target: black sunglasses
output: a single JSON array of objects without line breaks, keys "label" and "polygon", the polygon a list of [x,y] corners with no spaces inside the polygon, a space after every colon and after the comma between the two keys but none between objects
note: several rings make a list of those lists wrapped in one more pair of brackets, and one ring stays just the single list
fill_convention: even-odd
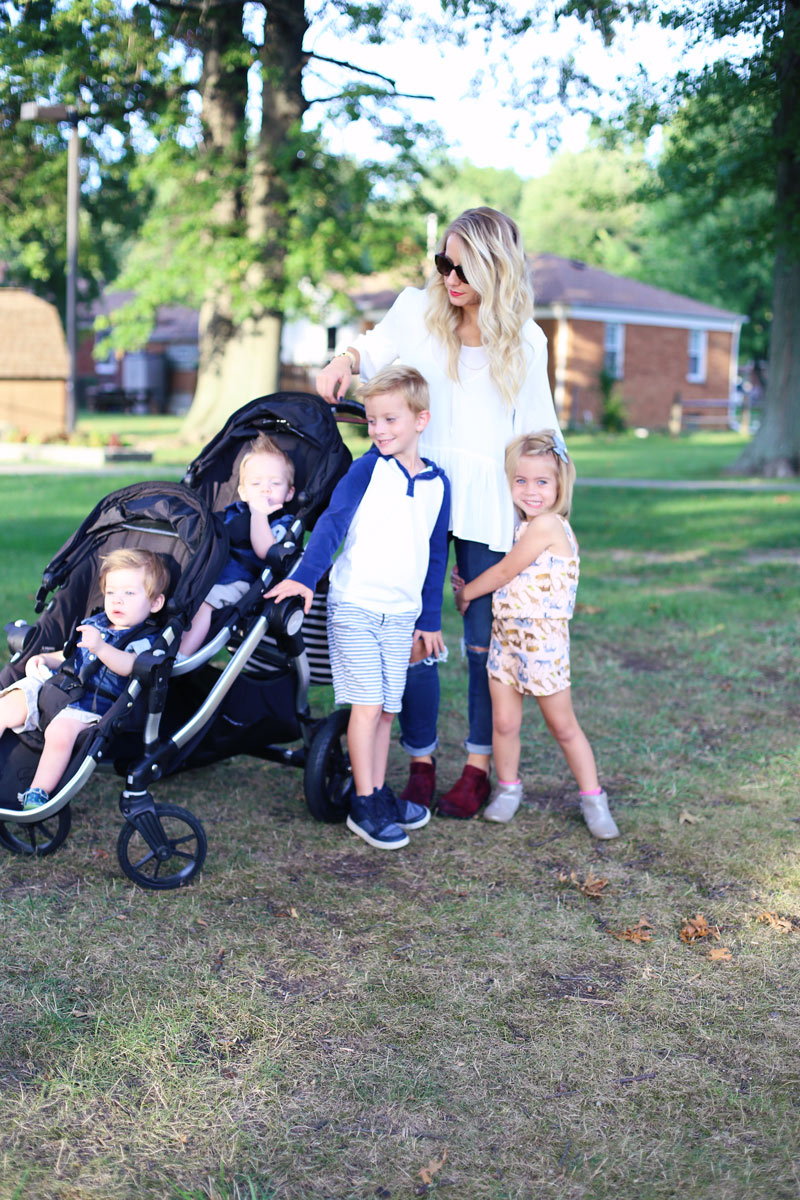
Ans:
[{"label": "black sunglasses", "polygon": [[447,255],[439,253],[434,256],[434,262],[437,272],[445,278],[454,271],[461,282],[468,285],[468,281],[461,265],[455,264]]}]

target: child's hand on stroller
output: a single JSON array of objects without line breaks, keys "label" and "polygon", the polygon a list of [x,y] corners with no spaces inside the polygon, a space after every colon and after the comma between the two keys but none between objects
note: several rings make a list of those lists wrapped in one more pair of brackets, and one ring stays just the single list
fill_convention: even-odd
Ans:
[{"label": "child's hand on stroller", "polygon": [[[413,635],[411,661],[415,662],[422,658],[437,658],[444,652],[445,648],[441,630],[433,631],[425,631],[416,629]],[[424,654],[419,651],[420,643],[424,648]]]},{"label": "child's hand on stroller", "polygon": [[290,596],[302,596],[304,603],[304,612],[308,613],[312,604],[314,593],[312,589],[292,578],[287,578],[276,585],[265,593],[265,598],[276,602]]}]

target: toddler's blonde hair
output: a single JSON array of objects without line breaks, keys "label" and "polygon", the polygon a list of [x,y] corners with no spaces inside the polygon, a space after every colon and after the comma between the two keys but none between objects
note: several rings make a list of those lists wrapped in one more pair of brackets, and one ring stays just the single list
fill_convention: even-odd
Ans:
[{"label": "toddler's blonde hair", "polygon": [[170,573],[164,558],[157,553],[145,549],[121,547],[102,557],[99,581],[101,592],[105,594],[105,584],[108,574],[114,571],[130,569],[144,571],[144,590],[150,602],[160,595],[166,595],[170,582]]},{"label": "toddler's blonde hair", "polygon": [[285,466],[287,482],[290,486],[294,484],[295,469],[293,461],[289,455],[282,449],[265,433],[261,432],[249,445],[239,464],[239,486],[243,486],[245,466],[253,457],[263,455],[272,455],[282,460]]},{"label": "toddler's blonde hair", "polygon": [[[553,430],[544,430],[519,436],[507,446],[505,457],[505,468],[510,488],[516,476],[520,461],[524,457],[534,457],[551,453],[557,469],[557,496],[553,511],[567,518],[570,513],[576,473],[574,465],[567,453],[561,434]],[[518,515],[525,520],[525,515],[515,506]],[[566,461],[560,456],[559,451],[566,456]]]}]

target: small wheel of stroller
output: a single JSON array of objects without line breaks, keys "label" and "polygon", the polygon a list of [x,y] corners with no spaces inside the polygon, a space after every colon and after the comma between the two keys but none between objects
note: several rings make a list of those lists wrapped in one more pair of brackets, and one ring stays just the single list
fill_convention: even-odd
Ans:
[{"label": "small wheel of stroller", "polygon": [[304,775],[304,788],[309,811],[316,820],[328,823],[342,823],[348,815],[354,786],[346,739],[346,731],[349,718],[349,708],[337,710],[324,720],[314,734],[308,752]]},{"label": "small wheel of stroller", "polygon": [[51,854],[61,846],[68,836],[71,825],[71,814],[70,805],[66,804],[57,813],[38,822],[23,824],[0,822],[0,843],[12,853],[31,856],[43,856]]},{"label": "small wheel of stroller", "polygon": [[159,890],[175,889],[188,883],[202,867],[206,856],[207,840],[202,823],[189,811],[171,804],[156,804],[147,827],[148,837],[142,829],[128,820],[121,830],[117,844],[118,858],[123,871],[133,882],[144,888]]}]

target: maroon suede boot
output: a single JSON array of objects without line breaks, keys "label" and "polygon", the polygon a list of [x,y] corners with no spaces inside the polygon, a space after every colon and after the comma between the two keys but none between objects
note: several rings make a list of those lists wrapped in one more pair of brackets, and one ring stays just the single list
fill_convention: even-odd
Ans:
[{"label": "maroon suede boot", "polygon": [[439,801],[439,813],[450,818],[472,819],[487,801],[491,791],[488,772],[466,764],[458,781]]},{"label": "maroon suede boot", "polygon": [[432,809],[435,795],[435,760],[431,763],[411,761],[409,778],[405,788],[400,795],[400,799]]}]

